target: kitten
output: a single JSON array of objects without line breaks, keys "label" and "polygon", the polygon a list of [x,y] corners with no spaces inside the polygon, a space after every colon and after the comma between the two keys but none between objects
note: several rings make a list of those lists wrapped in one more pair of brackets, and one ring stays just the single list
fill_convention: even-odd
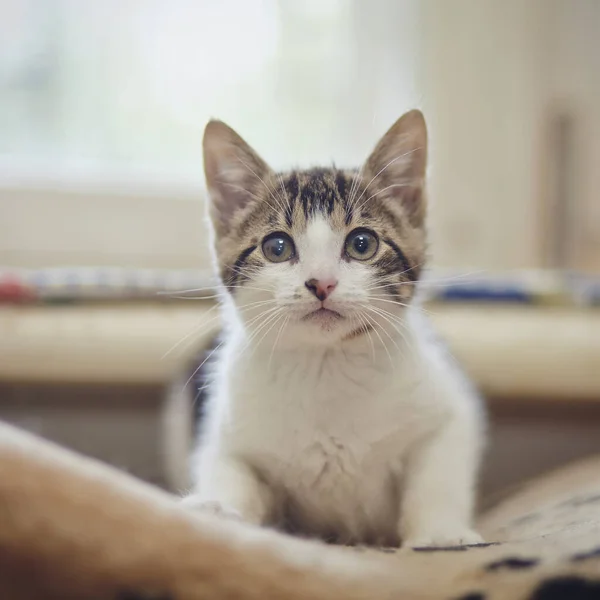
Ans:
[{"label": "kitten", "polygon": [[276,174],[232,129],[220,121],[210,121],[204,133],[204,165],[209,191],[216,260],[223,285],[223,319],[228,329],[213,373],[201,439],[194,461],[196,484],[186,505],[341,543],[424,546],[477,543],[482,540],[471,528],[475,481],[482,441],[482,421],[477,395],[431,334],[415,298],[426,252],[424,179],[426,170],[427,134],[423,114],[414,110],[401,117],[382,138],[359,172],[326,167]]}]

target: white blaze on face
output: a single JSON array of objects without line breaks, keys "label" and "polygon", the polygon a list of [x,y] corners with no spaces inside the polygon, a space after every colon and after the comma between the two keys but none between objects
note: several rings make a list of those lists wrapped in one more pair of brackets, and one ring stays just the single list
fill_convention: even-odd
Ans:
[{"label": "white blaze on face", "polygon": [[[268,339],[268,327],[271,322],[273,337],[279,332],[278,324],[287,316],[285,331],[277,343],[284,344],[286,339],[293,344],[304,343],[327,343],[342,339],[366,322],[373,323],[378,319],[377,314],[370,312],[368,317],[357,317],[365,312],[370,300],[370,291],[374,285],[373,268],[369,261],[349,260],[343,257],[346,237],[349,232],[343,229],[336,231],[326,216],[317,213],[308,223],[304,231],[295,235],[294,239],[298,260],[279,263],[267,263],[248,286],[242,285],[236,292],[236,299],[240,306],[248,306],[252,301],[267,302],[243,309],[242,320],[251,322],[253,327],[260,327],[265,322],[264,330]],[[343,319],[332,318],[319,321],[306,321],[305,317],[316,310],[320,303],[305,284],[312,279],[323,281],[332,280],[336,282],[335,290],[327,299],[325,307],[337,312]],[[259,316],[261,312],[265,313],[264,317]],[[315,334],[318,327],[319,335]]]},{"label": "white blaze on face", "polygon": [[340,265],[344,238],[343,234],[333,231],[328,221],[320,215],[316,215],[308,224],[305,232],[298,238],[297,243],[301,271],[305,280],[312,279],[329,279],[340,280]]}]

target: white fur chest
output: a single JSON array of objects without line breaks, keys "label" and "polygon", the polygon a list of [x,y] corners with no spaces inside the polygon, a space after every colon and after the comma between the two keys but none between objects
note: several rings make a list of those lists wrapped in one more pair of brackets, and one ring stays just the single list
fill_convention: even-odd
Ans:
[{"label": "white fur chest", "polygon": [[271,358],[263,356],[243,356],[225,366],[228,385],[218,403],[221,408],[219,436],[229,451],[241,456],[256,468],[272,487],[279,490],[291,504],[305,531],[321,531],[324,525],[339,524],[335,533],[349,538],[369,536],[383,538],[394,529],[389,526],[399,518],[398,482],[406,449],[432,424],[430,407],[423,399],[425,384],[416,365],[399,363],[394,371],[382,359],[374,361],[370,355],[349,356],[338,352],[318,350],[311,353],[299,353]]}]

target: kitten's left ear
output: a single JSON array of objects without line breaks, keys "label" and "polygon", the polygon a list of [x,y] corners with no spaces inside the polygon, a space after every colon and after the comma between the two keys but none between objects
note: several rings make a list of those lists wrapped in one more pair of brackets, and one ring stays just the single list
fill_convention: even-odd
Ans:
[{"label": "kitten's left ear", "polygon": [[370,196],[379,191],[382,196],[402,203],[414,225],[423,225],[426,210],[424,189],[427,161],[427,129],[423,114],[418,110],[413,110],[400,117],[381,139],[367,160],[365,170],[365,176],[370,183],[366,192]]},{"label": "kitten's left ear", "polygon": [[232,128],[220,121],[212,120],[206,126],[203,139],[204,170],[211,201],[209,213],[218,236],[228,233],[235,214],[261,195],[261,186],[269,191],[268,180],[272,172],[268,166],[259,156]]}]

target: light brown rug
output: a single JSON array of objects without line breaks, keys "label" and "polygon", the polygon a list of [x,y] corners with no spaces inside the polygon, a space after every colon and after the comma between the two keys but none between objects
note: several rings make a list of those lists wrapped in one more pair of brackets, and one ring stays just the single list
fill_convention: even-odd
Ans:
[{"label": "light brown rug", "polygon": [[119,472],[0,423],[0,600],[235,600],[239,599],[342,600],[458,599],[465,600],[527,599],[536,600],[589,600],[600,597],[600,456],[530,483],[480,520],[480,530],[493,545],[418,551],[404,549],[395,551],[333,547],[239,524],[186,514],[172,497]]}]

